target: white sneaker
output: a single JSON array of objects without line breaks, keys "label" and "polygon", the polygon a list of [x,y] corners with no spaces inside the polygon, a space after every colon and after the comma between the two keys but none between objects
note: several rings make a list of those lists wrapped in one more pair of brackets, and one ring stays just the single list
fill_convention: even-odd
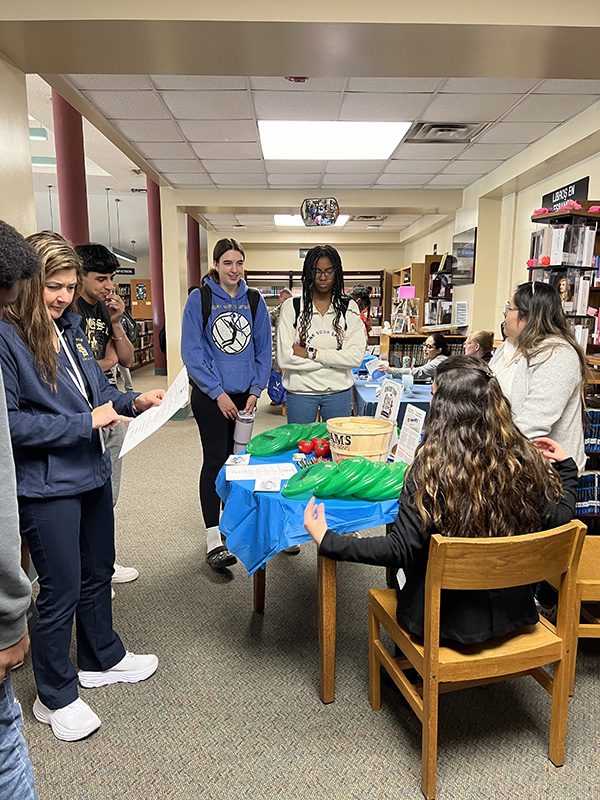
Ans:
[{"label": "white sneaker", "polygon": [[33,706],[33,713],[38,721],[50,725],[53,733],[58,739],[66,741],[74,741],[82,739],[89,735],[99,728],[101,722],[99,718],[80,697],[65,707],[54,710],[47,708],[37,696]]},{"label": "white sneaker", "polygon": [[111,600],[114,600],[115,596],[115,592],[113,588],[111,586]]},{"label": "white sneaker", "polygon": [[120,682],[133,683],[147,679],[156,671],[158,664],[158,659],[154,654],[138,655],[127,651],[125,657],[111,668],[105,671],[79,671],[79,683],[88,689]]},{"label": "white sneaker", "polygon": [[137,569],[130,567],[125,567],[115,563],[114,566],[114,570],[111,582],[117,584],[131,582],[135,580],[139,577],[139,572]]}]

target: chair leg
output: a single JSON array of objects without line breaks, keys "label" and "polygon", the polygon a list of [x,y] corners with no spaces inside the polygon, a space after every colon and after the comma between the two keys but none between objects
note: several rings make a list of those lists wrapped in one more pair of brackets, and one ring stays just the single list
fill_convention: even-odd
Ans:
[{"label": "chair leg", "polygon": [[428,676],[423,680],[423,709],[422,732],[422,777],[421,790],[427,800],[434,800],[436,793],[437,749],[438,727],[438,708],[439,694],[437,681]]},{"label": "chair leg", "polygon": [[576,599],[576,623],[573,633],[573,637],[571,645],[571,654],[569,684],[569,695],[572,696],[574,692],[574,688],[576,668],[577,655],[579,635],[579,626],[581,614],[582,591],[583,587],[580,583],[578,586],[577,584]]},{"label": "chair leg", "polygon": [[562,659],[556,663],[552,685],[552,698],[549,751],[549,759],[557,766],[563,766],[564,760],[570,684],[572,676],[570,659]]},{"label": "chair leg", "polygon": [[376,655],[375,644],[375,640],[380,638],[380,625],[374,614],[373,610],[369,607],[369,703],[374,710],[379,710],[381,706],[380,687],[380,675],[381,665]]}]

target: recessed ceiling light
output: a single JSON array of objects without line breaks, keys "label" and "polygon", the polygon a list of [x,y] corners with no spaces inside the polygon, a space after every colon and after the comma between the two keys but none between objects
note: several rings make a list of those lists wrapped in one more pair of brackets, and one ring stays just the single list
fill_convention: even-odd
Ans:
[{"label": "recessed ceiling light", "polygon": [[289,160],[380,160],[389,158],[411,126],[410,122],[295,121],[259,120],[258,125],[263,155],[264,159]]},{"label": "recessed ceiling light", "polygon": [[234,229],[245,229],[246,226],[242,224],[235,224],[231,227]]},{"label": "recessed ceiling light", "polygon": [[379,229],[379,225],[367,225],[366,228],[366,230],[377,230]]}]

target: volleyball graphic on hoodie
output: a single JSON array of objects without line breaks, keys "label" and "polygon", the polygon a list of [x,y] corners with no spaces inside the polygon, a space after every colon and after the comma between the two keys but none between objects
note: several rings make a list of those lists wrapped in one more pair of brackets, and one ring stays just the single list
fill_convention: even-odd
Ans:
[{"label": "volleyball graphic on hoodie", "polygon": [[211,330],[211,336],[217,348],[226,354],[236,354],[240,353],[246,349],[250,343],[252,336],[252,329],[249,321],[243,315],[236,311],[232,311],[222,313],[215,317],[212,323]]}]

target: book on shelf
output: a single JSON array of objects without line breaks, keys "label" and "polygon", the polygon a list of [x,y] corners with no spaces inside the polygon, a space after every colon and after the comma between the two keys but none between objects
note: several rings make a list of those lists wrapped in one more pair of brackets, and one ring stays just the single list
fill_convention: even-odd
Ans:
[{"label": "book on shelf", "polygon": [[452,300],[452,280],[451,275],[438,273],[432,273],[429,277],[429,299],[443,299]]},{"label": "book on shelf", "polygon": [[448,325],[452,323],[452,300],[434,300],[429,301],[426,305],[424,326],[429,326]]}]

